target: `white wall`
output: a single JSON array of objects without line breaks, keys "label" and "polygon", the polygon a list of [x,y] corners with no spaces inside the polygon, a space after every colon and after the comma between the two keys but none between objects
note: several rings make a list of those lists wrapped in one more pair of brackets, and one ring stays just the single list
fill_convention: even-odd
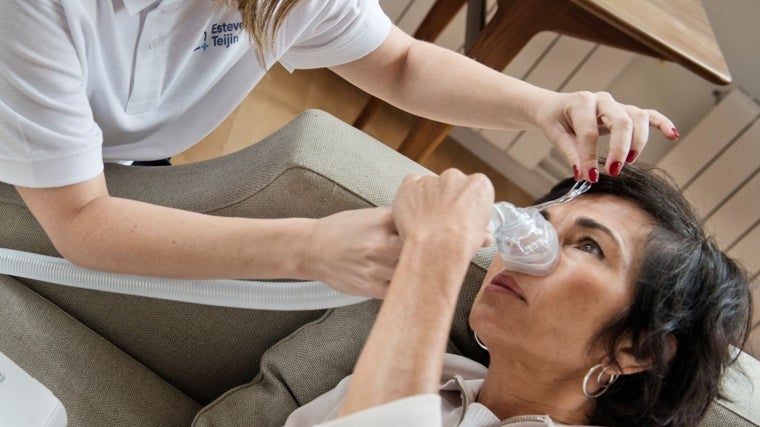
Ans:
[{"label": "white wall", "polygon": [[760,99],[760,0],[704,0],[704,4],[717,39],[726,59],[734,79],[734,83],[744,91],[753,96],[756,100]]}]

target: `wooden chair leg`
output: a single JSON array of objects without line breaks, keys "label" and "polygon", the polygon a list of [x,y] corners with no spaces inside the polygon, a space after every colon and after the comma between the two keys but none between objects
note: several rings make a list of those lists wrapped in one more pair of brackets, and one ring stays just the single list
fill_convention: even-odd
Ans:
[{"label": "wooden chair leg", "polygon": [[353,124],[355,128],[364,130],[366,126],[374,116],[383,104],[383,102],[379,99],[374,97],[370,97],[370,99],[366,105],[364,106],[359,115],[355,120]]},{"label": "wooden chair leg", "polygon": [[447,124],[425,119],[419,118],[410,132],[398,148],[397,151],[411,159],[419,163],[427,159],[432,153],[444,140],[454,126]]}]

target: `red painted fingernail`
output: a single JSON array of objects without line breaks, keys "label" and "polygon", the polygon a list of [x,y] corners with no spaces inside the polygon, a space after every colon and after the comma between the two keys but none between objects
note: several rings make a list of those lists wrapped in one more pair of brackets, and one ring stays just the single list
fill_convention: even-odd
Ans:
[{"label": "red painted fingernail", "polygon": [[638,152],[635,150],[630,150],[628,154],[626,160],[627,163],[632,163],[638,156]]},{"label": "red painted fingernail", "polygon": [[589,170],[589,179],[591,182],[592,183],[597,183],[599,179],[599,173],[597,168],[592,168],[590,169]]},{"label": "red painted fingernail", "polygon": [[678,128],[673,127],[672,130],[672,131],[674,135],[676,140],[680,139],[680,135],[677,129]]},{"label": "red painted fingernail", "polygon": [[610,175],[614,177],[618,176],[622,168],[622,163],[618,161],[617,161],[610,163]]},{"label": "red painted fingernail", "polygon": [[575,181],[579,181],[580,179],[580,172],[577,166],[575,165],[573,165],[573,169],[574,179]]}]

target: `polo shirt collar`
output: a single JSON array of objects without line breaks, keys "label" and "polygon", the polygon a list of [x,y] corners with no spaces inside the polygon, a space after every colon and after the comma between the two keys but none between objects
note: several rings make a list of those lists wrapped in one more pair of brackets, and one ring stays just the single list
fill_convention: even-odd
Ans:
[{"label": "polo shirt collar", "polygon": [[130,15],[134,15],[140,12],[146,8],[151,5],[159,2],[161,0],[122,0],[125,6],[127,11]]}]

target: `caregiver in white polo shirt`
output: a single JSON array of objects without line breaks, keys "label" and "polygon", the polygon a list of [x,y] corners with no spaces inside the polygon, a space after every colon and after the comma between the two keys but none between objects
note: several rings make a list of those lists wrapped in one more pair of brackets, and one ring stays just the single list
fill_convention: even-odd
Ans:
[{"label": "caregiver in white polo shirt", "polygon": [[674,140],[678,134],[669,119],[656,112],[619,104],[606,93],[562,94],[541,89],[491,70],[453,52],[410,38],[391,23],[374,0],[335,0],[259,1],[259,7],[277,6],[254,13],[253,1],[228,2],[209,0],[44,0],[5,2],[0,25],[0,181],[14,185],[62,255],[76,264],[93,269],[152,276],[206,278],[287,278],[320,280],[344,292],[382,297],[401,249],[388,208],[340,213],[323,219],[252,219],[212,217],[109,196],[103,172],[103,162],[165,159],[181,152],[207,135],[233,110],[276,61],[290,69],[328,67],[357,86],[409,112],[443,122],[485,128],[541,128],[566,157],[577,178],[596,180],[596,144],[598,124],[612,133],[606,168],[613,176],[645,147],[650,124]]}]

